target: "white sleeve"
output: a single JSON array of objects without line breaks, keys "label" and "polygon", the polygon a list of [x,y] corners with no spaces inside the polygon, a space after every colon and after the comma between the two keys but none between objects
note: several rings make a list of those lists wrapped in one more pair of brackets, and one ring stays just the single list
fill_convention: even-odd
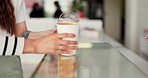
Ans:
[{"label": "white sleeve", "polygon": [[23,51],[24,47],[24,41],[25,43],[24,38],[16,37],[0,36],[0,55],[4,55],[2,56],[9,55],[21,55]]},{"label": "white sleeve", "polygon": [[[13,3],[15,10],[16,23],[20,23],[24,21],[29,18],[29,17],[26,11],[26,8],[24,0],[15,0],[14,2],[16,3]],[[16,1],[18,2],[15,2]]]}]

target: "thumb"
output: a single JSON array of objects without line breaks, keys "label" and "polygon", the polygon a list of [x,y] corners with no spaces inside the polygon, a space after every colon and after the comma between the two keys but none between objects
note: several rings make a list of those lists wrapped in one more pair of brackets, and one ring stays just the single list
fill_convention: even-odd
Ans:
[{"label": "thumb", "polygon": [[55,28],[51,31],[53,31],[53,33],[57,33],[57,28]]},{"label": "thumb", "polygon": [[47,35],[49,35],[55,33],[57,31],[54,29],[52,30],[47,30],[45,31]]}]

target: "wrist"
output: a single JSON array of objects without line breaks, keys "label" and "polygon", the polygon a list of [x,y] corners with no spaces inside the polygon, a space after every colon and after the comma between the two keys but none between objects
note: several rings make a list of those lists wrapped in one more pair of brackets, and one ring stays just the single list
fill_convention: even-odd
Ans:
[{"label": "wrist", "polygon": [[22,37],[25,37],[23,38],[28,39],[29,35],[31,32],[32,31],[27,31],[29,30],[26,31],[22,33]]},{"label": "wrist", "polygon": [[34,54],[35,52],[34,40],[30,39],[26,39],[25,42],[24,47],[23,54],[27,54],[31,53]]}]

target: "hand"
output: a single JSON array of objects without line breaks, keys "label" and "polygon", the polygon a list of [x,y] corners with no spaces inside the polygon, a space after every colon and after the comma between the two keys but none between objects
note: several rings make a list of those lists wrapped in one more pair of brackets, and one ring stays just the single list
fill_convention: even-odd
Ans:
[{"label": "hand", "polygon": [[53,34],[57,32],[57,29],[55,28],[56,29],[43,31],[37,32],[32,32],[30,33],[28,38],[31,39],[38,39],[46,36],[49,35]]},{"label": "hand", "polygon": [[[31,40],[31,41],[27,43],[27,41],[25,44],[24,53],[28,53],[41,54],[56,54],[66,53],[68,54],[73,52],[69,50],[73,50],[77,49],[77,46],[78,42],[76,41],[63,40],[62,38],[72,38],[76,36],[74,34],[62,33],[61,34],[55,33],[56,34],[52,34],[45,37],[39,39]],[[62,50],[60,50],[60,46],[62,46]]]}]

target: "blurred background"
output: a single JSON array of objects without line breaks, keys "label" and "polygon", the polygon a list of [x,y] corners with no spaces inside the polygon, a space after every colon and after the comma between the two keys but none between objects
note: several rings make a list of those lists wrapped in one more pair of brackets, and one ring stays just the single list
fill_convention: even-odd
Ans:
[{"label": "blurred background", "polygon": [[[51,28],[55,26],[57,19],[62,12],[70,11],[74,11],[75,12],[79,15],[81,22],[81,29],[87,31],[82,32],[82,35],[86,37],[84,34],[93,31],[100,31],[104,33],[118,42],[127,48],[131,50],[137,54],[147,59],[148,51],[148,43],[144,41],[144,37],[148,32],[148,21],[147,23],[148,17],[148,1],[146,0],[98,0],[25,0],[27,9],[27,12],[30,17],[35,19],[31,19],[28,21],[29,25],[28,29],[29,28],[32,30],[37,31],[37,28],[33,27],[31,29],[32,24],[38,20],[39,25],[46,26],[44,22],[49,22],[46,24],[51,26]],[[94,38],[92,39],[98,38],[98,33],[92,32],[94,36],[91,35],[87,36],[89,39],[89,37]]]},{"label": "blurred background", "polygon": [[[81,40],[79,41],[90,42],[99,42],[103,41],[111,43],[113,46],[118,47],[124,47],[130,50],[143,58],[148,61],[148,42],[145,41],[144,38],[148,33],[148,0],[25,0],[26,5],[27,9],[27,13],[30,17],[31,18],[27,20],[27,26],[29,30],[34,31],[41,31],[54,28],[57,22],[59,15],[63,12],[70,11],[68,10],[73,11],[77,13],[80,19],[80,34]],[[31,56],[27,55],[28,56],[22,56],[23,66],[24,71],[27,71],[24,76],[31,75],[30,70],[31,69],[35,69],[36,66],[40,60],[43,56],[37,55],[33,56],[35,60],[29,60],[32,58],[32,54]]]}]

